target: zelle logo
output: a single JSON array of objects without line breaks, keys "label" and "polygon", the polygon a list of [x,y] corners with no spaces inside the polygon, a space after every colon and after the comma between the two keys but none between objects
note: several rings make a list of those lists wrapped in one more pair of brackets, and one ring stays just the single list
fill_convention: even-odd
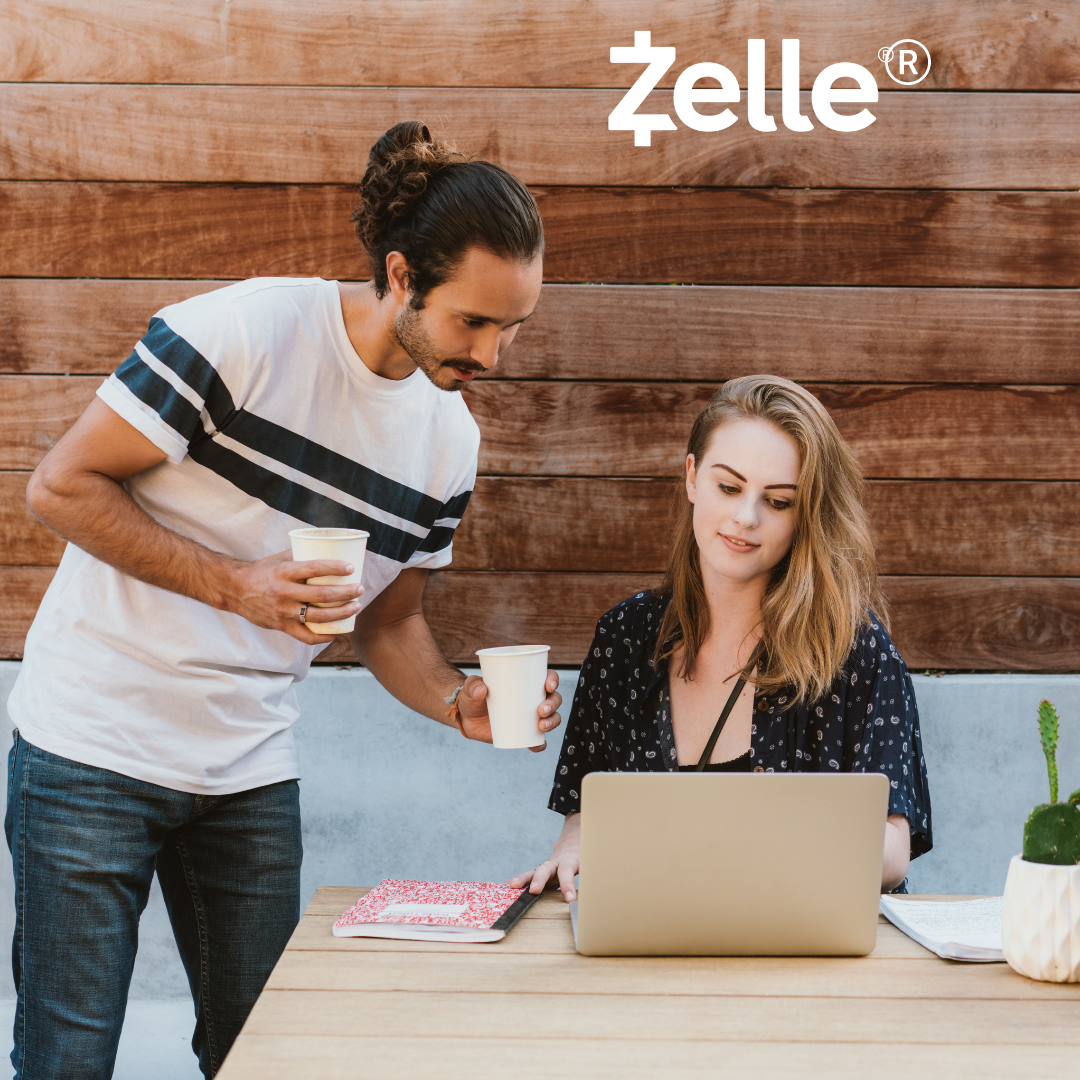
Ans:
[{"label": "zelle logo", "polygon": [[[646,64],[646,69],[607,118],[609,130],[634,132],[634,146],[651,146],[651,131],[675,131],[676,125],[667,113],[639,114],[637,110],[676,61],[675,47],[652,47],[650,31],[636,31],[633,47],[610,47],[611,63]],[[741,93],[735,74],[719,63],[704,62],[691,65],[678,76],[673,93],[673,107],[685,126],[704,133],[725,130],[739,119],[729,108],[714,114],[699,113],[695,105],[707,103],[738,104]],[[856,132],[869,126],[877,119],[866,107],[852,115],[835,112],[834,103],[877,103],[878,86],[872,73],[861,65],[845,61],[827,66],[816,76],[811,93],[811,108],[821,124],[838,132]],[[782,40],[781,114],[785,128],[802,133],[814,129],[811,120],[800,112],[799,81],[799,39]],[[747,79],[747,120],[756,131],[776,132],[776,121],[765,108],[765,39],[749,39],[748,44]],[[909,38],[880,49],[879,56],[892,80],[909,85],[922,81],[930,69],[930,56],[925,47]],[[721,88],[698,88],[696,84],[705,78],[718,82]],[[855,80],[857,89],[834,86],[842,77]],[[919,45],[922,58],[914,50],[897,48],[901,45]],[[923,71],[917,68],[924,59]]]}]

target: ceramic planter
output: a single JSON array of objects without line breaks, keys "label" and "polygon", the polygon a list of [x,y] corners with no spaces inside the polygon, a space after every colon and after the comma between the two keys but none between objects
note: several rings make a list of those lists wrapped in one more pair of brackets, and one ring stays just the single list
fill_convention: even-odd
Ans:
[{"label": "ceramic planter", "polygon": [[1030,862],[1017,855],[1012,858],[1004,891],[1002,931],[1003,950],[1008,964],[1020,973],[1037,981],[1080,983],[1080,865],[1058,865]]}]

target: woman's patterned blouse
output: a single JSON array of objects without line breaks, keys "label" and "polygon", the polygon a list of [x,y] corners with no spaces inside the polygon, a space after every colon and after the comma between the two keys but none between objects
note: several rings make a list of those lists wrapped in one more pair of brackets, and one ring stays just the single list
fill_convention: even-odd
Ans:
[{"label": "woman's patterned blouse", "polygon": [[[754,772],[884,772],[891,784],[889,814],[902,814],[909,820],[912,858],[932,849],[931,814],[914,689],[905,665],[885,631],[872,615],[869,626],[859,635],[843,669],[827,692],[811,704],[798,704],[791,693],[757,694],[751,731],[751,759]],[[678,765],[669,709],[663,708],[668,680],[666,660],[655,670],[651,658],[668,597],[642,591],[601,616],[589,654],[583,661],[548,807],[564,815],[580,811],[581,780],[587,773],[597,771],[677,771]]]}]

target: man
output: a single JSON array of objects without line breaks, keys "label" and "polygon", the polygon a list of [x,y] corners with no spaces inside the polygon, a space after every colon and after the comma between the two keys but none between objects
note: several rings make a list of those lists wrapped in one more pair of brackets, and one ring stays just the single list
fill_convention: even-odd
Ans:
[{"label": "man", "polygon": [[[298,713],[293,686],[330,639],[305,626],[358,616],[352,642],[358,656],[404,704],[475,739],[490,741],[483,682],[463,675],[443,657],[425,621],[421,601],[428,570],[450,562],[452,537],[474,483],[479,433],[458,391],[478,373],[493,368],[536,303],[541,286],[543,231],[536,205],[522,183],[490,163],[463,159],[414,121],[391,128],[372,150],[353,221],[375,270],[372,282],[345,285],[316,279],[254,279],[168,307],[31,479],[27,501],[36,516],[71,542],[27,638],[24,664],[8,705],[15,724],[6,829],[15,866],[17,914],[12,966],[19,995],[12,1060],[20,1080],[111,1076],[136,948],[138,922],[156,868],[196,1006],[195,1048],[204,1075],[214,1076],[298,919],[301,851],[296,758],[290,728]],[[286,548],[289,530],[306,525],[363,528],[370,533],[362,584],[307,586],[309,577],[348,575],[352,566],[336,561],[293,562]],[[557,678],[551,671],[540,725],[546,732],[559,724]]]}]

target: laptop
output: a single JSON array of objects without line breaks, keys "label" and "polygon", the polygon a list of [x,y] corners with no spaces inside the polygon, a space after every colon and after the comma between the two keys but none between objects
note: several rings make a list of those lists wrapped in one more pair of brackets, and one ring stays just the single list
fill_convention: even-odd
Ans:
[{"label": "laptop", "polygon": [[889,783],[883,774],[591,773],[583,780],[581,850],[578,897],[570,906],[576,947],[584,955],[865,955],[875,949]]}]

